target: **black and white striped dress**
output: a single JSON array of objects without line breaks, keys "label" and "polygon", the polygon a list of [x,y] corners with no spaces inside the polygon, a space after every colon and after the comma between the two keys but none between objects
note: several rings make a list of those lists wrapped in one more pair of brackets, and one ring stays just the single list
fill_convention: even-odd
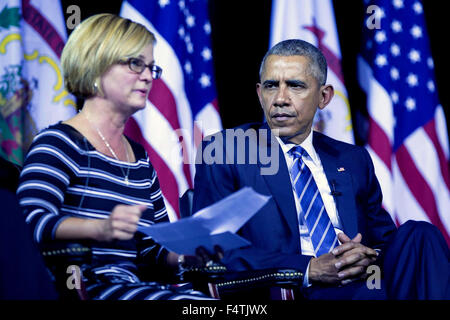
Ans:
[{"label": "black and white striped dress", "polygon": [[[35,138],[27,156],[21,175],[17,194],[27,222],[31,225],[34,239],[38,244],[54,240],[56,229],[61,222],[69,217],[75,217],[89,219],[106,219],[117,204],[144,204],[149,207],[142,215],[138,225],[146,226],[169,221],[156,174],[143,147],[128,138],[136,157],[136,162],[128,163],[111,158],[100,153],[74,128],[61,122],[40,132]],[[91,265],[82,265],[82,270],[89,296],[94,299],[207,299],[207,297],[197,292],[189,290],[184,291],[177,287],[159,284],[155,282],[142,282],[146,279],[157,278],[168,252],[150,238],[138,232],[133,239],[108,242],[91,241],[93,256]],[[129,183],[124,180],[127,171]]]}]

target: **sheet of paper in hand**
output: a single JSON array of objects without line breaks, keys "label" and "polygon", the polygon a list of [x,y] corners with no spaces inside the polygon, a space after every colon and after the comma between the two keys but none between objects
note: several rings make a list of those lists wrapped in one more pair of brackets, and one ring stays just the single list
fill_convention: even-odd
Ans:
[{"label": "sheet of paper in hand", "polygon": [[266,204],[270,197],[259,194],[249,187],[245,187],[212,205],[197,212],[193,216],[169,223],[160,223],[147,227],[139,226],[137,230],[150,236],[156,241],[168,249],[180,254],[189,254],[194,255],[196,247],[203,246],[212,252],[215,245],[221,246],[224,251],[250,245],[247,240],[235,234],[242,226]]}]

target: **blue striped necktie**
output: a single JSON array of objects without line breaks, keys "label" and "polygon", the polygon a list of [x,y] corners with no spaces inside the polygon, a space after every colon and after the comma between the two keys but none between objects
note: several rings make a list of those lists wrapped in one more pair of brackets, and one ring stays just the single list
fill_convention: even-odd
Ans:
[{"label": "blue striped necktie", "polygon": [[327,213],[321,196],[317,186],[310,170],[302,160],[302,156],[307,155],[307,152],[300,146],[294,146],[289,152],[294,158],[294,163],[291,170],[291,174],[295,191],[300,203],[301,211],[300,217],[303,217],[309,232],[314,249],[317,258],[321,255],[327,253],[335,247],[337,243],[337,237],[330,219]]}]

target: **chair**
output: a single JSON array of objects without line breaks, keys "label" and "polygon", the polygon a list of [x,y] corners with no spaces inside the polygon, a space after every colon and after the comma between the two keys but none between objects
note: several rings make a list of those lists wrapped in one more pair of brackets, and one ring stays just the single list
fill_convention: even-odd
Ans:
[{"label": "chair", "polygon": [[92,253],[90,246],[79,243],[64,241],[58,241],[39,246],[47,268],[48,268],[53,276],[53,280],[61,300],[88,300],[89,297],[84,284],[80,268],[82,264],[91,263]]},{"label": "chair", "polygon": [[[298,270],[283,268],[243,271],[240,272],[228,271],[225,266],[218,264],[211,265],[213,266],[202,268],[194,268],[189,270],[185,270],[182,275],[183,280],[191,282],[196,289],[219,299],[240,298],[247,299],[294,300],[296,289],[300,287],[301,282],[303,278],[303,274]],[[192,215],[194,189],[189,189],[179,198],[180,214],[181,218],[185,218]]]},{"label": "chair", "polygon": [[183,195],[179,198],[179,202],[180,218],[184,218],[188,217],[192,215],[193,202],[194,190],[192,189],[187,189]]},{"label": "chair", "polygon": [[[240,298],[246,299],[279,300],[293,300],[295,289],[299,287],[303,274],[297,270],[283,268],[245,271],[239,272],[231,272],[223,265],[216,263],[207,267],[186,269],[179,274],[178,282],[192,282],[193,288],[213,297],[221,300]],[[76,267],[86,263],[90,263],[92,256],[91,249],[88,244],[59,241],[41,247],[41,252],[47,266],[53,275],[56,288],[62,300],[88,300],[89,298],[81,275],[73,273]],[[193,189],[188,189],[179,200],[181,216],[184,218],[192,215]],[[76,280],[77,275],[81,277]]]},{"label": "chair", "polygon": [[18,186],[19,179],[21,168],[20,166],[14,163],[7,160],[0,156],[0,188],[4,190],[8,190],[13,193],[15,193]]},{"label": "chair", "polygon": [[[0,217],[0,300],[54,300],[58,299],[58,294],[53,282],[51,276],[33,239],[31,231],[28,224],[26,223],[17,198],[15,193],[2,187],[0,189],[0,201],[2,205]],[[2,171],[6,168],[1,166],[0,171]],[[12,184],[15,182],[11,181],[8,183]]]}]

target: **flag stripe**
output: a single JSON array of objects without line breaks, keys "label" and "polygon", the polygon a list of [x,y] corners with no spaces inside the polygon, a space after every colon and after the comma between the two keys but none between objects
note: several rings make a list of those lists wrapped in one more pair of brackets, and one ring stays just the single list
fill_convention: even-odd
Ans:
[{"label": "flag stripe", "polygon": [[215,98],[211,103],[218,114],[219,114],[219,107],[217,98]]},{"label": "flag stripe", "polygon": [[[318,39],[319,43],[318,48],[321,50],[325,57],[327,61],[328,66],[337,77],[342,84],[344,84],[344,79],[341,67],[341,63],[340,59],[341,58],[336,55],[322,43],[322,39],[324,35],[324,32],[319,32],[315,30],[317,29],[312,29]],[[308,30],[308,27],[304,27],[307,28]],[[313,26],[316,27],[315,25]],[[315,19],[314,22],[315,23]]]},{"label": "flag stripe", "polygon": [[368,142],[370,146],[373,150],[384,163],[390,171],[392,167],[391,164],[391,160],[392,150],[387,136],[385,133],[374,119],[370,117],[369,120],[369,131]]},{"label": "flag stripe", "polygon": [[[203,139],[203,133],[201,129],[199,127],[197,122],[195,122],[194,125],[194,144],[195,148],[197,148]],[[194,160],[196,159],[191,159],[191,161]]]},{"label": "flag stripe", "polygon": [[158,109],[149,102],[147,102],[147,106],[144,114],[135,114],[133,117],[139,125],[142,133],[146,140],[159,155],[173,173],[177,181],[180,192],[189,188],[183,171],[182,162],[182,149],[177,132],[172,129],[167,121],[160,113]]},{"label": "flag stripe", "polygon": [[49,21],[40,13],[38,9],[34,8],[30,3],[31,0],[23,0],[22,3],[23,7],[22,12],[24,20],[40,34],[42,38],[52,49],[56,55],[60,58],[62,51],[64,47],[65,43],[57,31]]},{"label": "flag stripe", "polygon": [[219,113],[213,103],[208,103],[202,110],[196,114],[195,119],[195,123],[196,121],[198,128],[202,128],[202,132],[204,136],[216,133],[217,129],[216,128],[221,125],[220,120]]},{"label": "flag stripe", "polygon": [[[439,216],[438,210],[436,206],[436,200],[432,190],[429,185],[418,170],[409,152],[403,144],[396,152],[396,158],[397,162],[402,164],[399,168],[404,179],[412,193],[419,203],[422,208],[430,219],[431,222],[441,230],[446,230]],[[447,233],[445,233],[444,237],[448,243],[450,243],[450,239]]]},{"label": "flag stripe", "polygon": [[[391,183],[392,179],[392,172],[381,159],[378,155],[371,147],[372,146],[368,145],[366,147],[372,159],[374,165],[375,173],[379,181],[381,188],[383,192],[383,200],[382,205],[384,209],[391,214],[392,218],[394,218],[396,213],[395,212],[395,208],[394,201],[397,201],[397,199],[393,199],[393,184]],[[393,162],[395,163],[395,158]]]},{"label": "flag stripe", "polygon": [[185,176],[188,183],[189,188],[193,188],[193,181],[190,169],[189,162],[186,160],[189,159],[189,154],[188,143],[182,133],[180,129],[180,125],[178,117],[177,104],[171,92],[165,83],[162,79],[160,79],[153,81],[152,88],[149,94],[149,100],[159,111],[169,123],[173,130],[177,130],[177,134],[179,138],[183,152],[183,171]]},{"label": "flag stripe", "polygon": [[[151,163],[155,169],[157,173],[160,184],[160,188],[163,193],[165,198],[170,204],[173,209],[178,213],[178,184],[176,179],[174,175],[166,163],[153,148],[147,141],[142,133],[139,125],[132,116],[128,121],[126,126],[125,133],[128,136],[138,143],[142,144],[148,153]],[[164,185],[161,181],[165,181]]]},{"label": "flag stripe", "polygon": [[393,185],[393,197],[395,197],[394,201],[395,206],[392,212],[399,223],[397,225],[399,226],[403,223],[409,220],[413,220],[431,222],[430,219],[410,190],[400,171],[399,166],[397,163],[396,158],[394,158],[393,165]]},{"label": "flag stripe", "polygon": [[444,156],[450,164],[450,154],[448,136],[449,131],[448,131],[446,123],[446,118],[443,109],[441,105],[440,104],[436,110],[435,118],[435,123],[436,131],[438,139],[438,142],[444,154]]},{"label": "flag stripe", "polygon": [[432,191],[434,196],[436,207],[442,223],[450,229],[450,215],[446,214],[446,212],[450,206],[450,190],[448,189],[442,176],[438,156],[433,144],[428,135],[423,128],[419,128],[405,140],[405,145],[417,169]]},{"label": "flag stripe", "polygon": [[440,166],[439,165],[442,176],[442,180],[443,179],[448,189],[450,190],[450,182],[449,163],[444,154],[443,149],[439,143],[436,131],[435,120],[435,118],[423,127],[425,131],[432,142],[435,150],[437,153]]},{"label": "flag stripe", "polygon": [[395,121],[392,110],[392,103],[389,95],[380,83],[375,78],[372,70],[369,64],[362,58],[358,57],[357,61],[358,65],[358,79],[363,90],[370,93],[367,97],[367,106],[369,115],[377,124],[388,138],[388,144],[390,145],[394,138],[394,134],[393,130]]},{"label": "flag stripe", "polygon": [[150,102],[154,105],[167,120],[170,124],[173,129],[175,130],[180,128],[177,111],[177,104],[175,100],[171,90],[168,88],[163,79],[159,79],[153,81],[151,90],[148,97]]}]

